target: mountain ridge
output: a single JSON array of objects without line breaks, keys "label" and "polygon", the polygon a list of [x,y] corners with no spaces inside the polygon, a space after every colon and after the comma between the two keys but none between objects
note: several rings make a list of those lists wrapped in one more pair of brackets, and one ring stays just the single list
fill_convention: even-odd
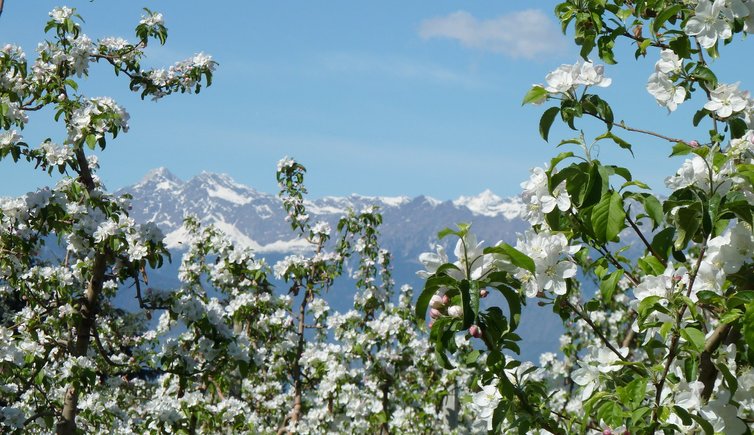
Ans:
[{"label": "mountain ridge", "polygon": [[[168,247],[172,249],[180,248],[180,242],[185,232],[181,224],[186,213],[196,215],[202,222],[215,224],[229,235],[234,242],[261,252],[300,252],[305,246],[289,232],[281,200],[277,196],[262,192],[237,182],[225,174],[203,172],[187,180],[182,180],[163,166],[150,171],[136,184],[117,191],[133,195],[132,214],[137,221],[153,221],[165,232]],[[519,197],[501,198],[488,189],[475,196],[462,196],[454,200],[443,201],[427,196],[367,196],[354,193],[347,196],[327,196],[316,199],[307,199],[304,203],[313,220],[324,220],[333,224],[350,209],[358,211],[369,205],[377,205],[385,218],[384,232],[399,229],[398,225],[418,229],[416,224],[421,215],[432,216],[434,222],[443,222],[445,227],[460,222],[483,222],[485,227],[494,221],[506,227],[521,227],[520,213],[524,205]],[[426,239],[425,248],[432,242]]]}]

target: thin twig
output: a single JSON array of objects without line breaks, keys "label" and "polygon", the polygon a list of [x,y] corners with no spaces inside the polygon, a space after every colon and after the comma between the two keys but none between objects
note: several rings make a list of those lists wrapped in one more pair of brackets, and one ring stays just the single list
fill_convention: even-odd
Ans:
[{"label": "thin twig", "polygon": [[[614,347],[605,336],[602,332],[600,328],[595,325],[590,318],[568,300],[564,298],[563,300],[565,304],[569,306],[569,308],[588,324],[595,333],[608,348],[624,362],[632,362]],[[631,364],[626,367],[628,367],[642,376],[646,375],[643,371]]]},{"label": "thin twig", "polygon": [[658,260],[662,263],[665,263],[665,259],[664,259],[656,252],[652,246],[645,237],[636,224],[631,218],[629,214],[626,214],[626,218],[630,225],[634,230],[636,234],[637,234],[644,244],[649,252]]}]

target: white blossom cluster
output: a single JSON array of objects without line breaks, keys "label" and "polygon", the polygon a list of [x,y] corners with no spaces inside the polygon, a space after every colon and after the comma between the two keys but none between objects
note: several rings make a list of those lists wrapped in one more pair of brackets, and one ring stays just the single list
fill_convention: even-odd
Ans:
[{"label": "white blossom cluster", "polygon": [[686,23],[683,29],[687,35],[696,37],[703,48],[710,48],[716,45],[719,40],[726,40],[732,37],[733,29],[733,20],[742,19],[744,23],[744,32],[751,32],[754,28],[754,5],[751,1],[743,0],[699,0],[695,7],[694,14]]},{"label": "white blossom cluster", "polygon": [[646,88],[649,93],[655,98],[659,105],[667,108],[669,112],[675,111],[679,105],[685,101],[687,94],[686,89],[682,86],[677,86],[674,82],[682,70],[683,64],[682,60],[671,50],[666,49],[661,51],[661,59],[656,62],[655,66],[655,70],[650,76]]},{"label": "white blossom cluster", "polygon": [[596,65],[592,62],[579,61],[572,65],[566,64],[562,65],[552,72],[547,75],[545,79],[547,84],[544,89],[550,93],[570,95],[578,86],[587,86],[607,87],[612,83],[612,79],[604,77],[604,65]]}]

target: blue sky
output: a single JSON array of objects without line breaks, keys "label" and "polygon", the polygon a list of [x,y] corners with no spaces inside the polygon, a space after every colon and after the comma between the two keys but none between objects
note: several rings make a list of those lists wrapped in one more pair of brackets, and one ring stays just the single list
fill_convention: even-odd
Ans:
[{"label": "blue sky", "polygon": [[[553,128],[549,145],[538,136],[539,115],[547,107],[521,106],[522,95],[558,65],[577,61],[577,50],[568,37],[560,34],[552,12],[555,1],[406,2],[402,1],[358,2],[349,1],[297,2],[228,1],[224,2],[110,1],[69,1],[86,20],[82,30],[93,39],[111,36],[131,38],[144,6],[163,12],[169,32],[167,45],[148,48],[150,66],[167,65],[203,50],[220,62],[213,86],[196,95],[174,95],[158,102],[142,101],[108,67],[94,67],[81,89],[90,96],[113,96],[129,111],[131,131],[110,142],[101,157],[100,175],[110,190],[137,182],[148,170],[162,165],[184,179],[205,171],[227,173],[237,181],[267,192],[276,192],[274,176],[276,161],[289,154],[307,166],[309,191],[315,197],[356,193],[371,195],[429,195],[443,200],[477,193],[488,188],[502,196],[517,195],[530,167],[541,165],[557,152],[552,144],[576,133],[559,126]],[[632,48],[619,52],[619,65],[606,69],[614,85],[598,92],[612,104],[617,117],[636,127],[659,130],[671,136],[692,139],[706,130],[693,131],[688,120],[697,106],[689,101],[670,117],[643,88],[657,57],[634,61]],[[601,147],[600,160],[629,166],[639,178],[658,188],[681,162],[666,159],[671,145],[645,137],[624,135],[635,140],[635,158],[606,144]],[[21,44],[31,59],[50,10],[60,2],[7,0],[0,22],[0,43]],[[54,181],[25,164],[0,163],[0,195],[17,195]],[[34,114],[23,134],[34,145],[48,137],[61,142],[65,137],[63,126],[52,123],[50,113]],[[736,71],[750,71],[752,61],[734,63],[729,59],[720,79],[739,80]],[[586,128],[587,135],[602,132]]]}]

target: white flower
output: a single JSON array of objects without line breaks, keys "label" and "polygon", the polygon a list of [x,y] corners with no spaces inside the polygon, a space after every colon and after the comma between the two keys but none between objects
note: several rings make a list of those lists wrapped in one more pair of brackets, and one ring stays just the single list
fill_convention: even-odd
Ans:
[{"label": "white flower", "polygon": [[520,267],[514,276],[524,285],[524,291],[527,297],[534,297],[541,291],[548,290],[557,295],[562,295],[566,293],[567,288],[565,280],[574,277],[578,271],[575,264],[568,256],[575,254],[580,249],[580,245],[570,246],[566,237],[560,233],[550,233],[545,231],[538,233],[529,230],[519,237],[516,248],[531,258],[535,264],[535,274]]},{"label": "white flower", "polygon": [[73,158],[73,151],[71,147],[66,145],[60,146],[50,142],[45,142],[39,147],[45,152],[45,159],[49,165],[61,165]]},{"label": "white flower", "polygon": [[459,305],[453,305],[448,308],[448,314],[449,316],[458,318],[463,317],[463,307]]},{"label": "white flower", "polygon": [[730,116],[735,112],[740,112],[747,108],[749,104],[749,95],[748,91],[738,91],[738,83],[732,84],[721,84],[710,92],[710,100],[704,106],[705,109],[715,112],[718,117],[722,118],[726,118]]},{"label": "white flower", "polygon": [[574,81],[573,66],[571,65],[561,65],[560,67],[548,74],[545,78],[547,85],[545,88],[549,93],[566,93],[572,89],[575,85]]},{"label": "white flower", "polygon": [[724,433],[727,435],[739,435],[745,433],[747,428],[746,424],[737,416],[738,410],[736,406],[730,404],[730,392],[726,390],[717,392],[717,397],[709,402],[699,410],[699,414],[713,426],[715,433]]},{"label": "white flower", "polygon": [[537,225],[545,223],[544,218],[545,213],[541,201],[542,197],[549,195],[548,186],[547,175],[544,168],[536,167],[530,170],[531,174],[529,179],[521,184],[523,190],[522,195],[522,199],[525,204],[525,208],[522,212],[522,217],[532,225]]},{"label": "white flower", "polygon": [[14,144],[22,139],[21,134],[20,136],[16,130],[3,131],[5,132],[0,133],[0,149]]},{"label": "white flower", "polygon": [[599,382],[599,371],[596,366],[592,365],[587,361],[578,361],[579,368],[574,370],[571,376],[574,383],[583,387],[581,391],[581,399],[584,400],[588,399],[593,393],[595,388]]},{"label": "white flower", "polygon": [[277,172],[281,172],[285,169],[290,168],[294,166],[296,162],[294,160],[287,156],[286,156],[277,162]]},{"label": "white flower", "polygon": [[553,189],[552,194],[546,193],[539,198],[542,208],[542,212],[546,214],[552,212],[556,206],[559,210],[564,212],[569,210],[571,207],[571,201],[570,196],[566,189],[566,182],[564,181]]},{"label": "white flower", "polygon": [[545,77],[547,85],[544,89],[551,93],[567,93],[579,85],[589,86],[608,87],[611,83],[611,79],[604,77],[604,65],[594,65],[591,61],[585,62],[579,61],[575,64],[571,65],[562,65]]},{"label": "white flower", "polygon": [[477,413],[479,418],[485,420],[487,423],[487,430],[493,430],[492,421],[494,412],[502,398],[502,396],[497,386],[497,379],[495,379],[492,384],[484,386],[483,385],[481,390],[473,395],[472,406]]},{"label": "white flower", "polygon": [[713,1],[701,0],[695,9],[695,15],[688,20],[684,28],[684,32],[690,36],[695,36],[703,48],[711,48],[716,44],[718,39],[729,39],[732,35],[732,30],[729,23],[724,19],[720,17],[724,4],[725,3],[719,0]]},{"label": "white flower", "polygon": [[[666,186],[671,189],[679,189],[693,185],[706,191],[712,189],[722,194],[726,193],[732,185],[732,181],[729,175],[733,171],[732,161],[727,162],[719,171],[709,169],[713,167],[711,162],[706,161],[698,155],[694,155],[693,157],[685,161],[674,176],[669,177],[665,179]],[[709,158],[711,159],[714,154],[711,152]]]},{"label": "white flower", "polygon": [[609,78],[604,77],[604,65],[595,65],[590,61],[586,62],[579,62],[573,66],[575,71],[578,67],[578,74],[574,83],[590,86],[607,87],[611,84],[612,80]]},{"label": "white flower", "polygon": [[71,17],[74,11],[73,9],[66,7],[59,7],[53,9],[49,14],[53,21],[58,24],[62,24],[65,20]]},{"label": "white flower", "polygon": [[682,67],[682,61],[674,51],[669,49],[663,49],[661,52],[661,58],[656,62],[655,67],[655,71],[659,73],[666,74],[672,74],[680,72]]},{"label": "white flower", "polygon": [[663,73],[656,72],[650,75],[646,88],[649,93],[656,99],[657,103],[666,108],[671,112],[676,110],[677,106],[685,101],[686,95],[686,90],[681,86],[675,86],[673,82]]},{"label": "white flower", "polygon": [[147,25],[145,26],[153,27],[157,25],[164,25],[164,19],[162,13],[151,13],[151,14],[143,16],[141,20],[140,19],[140,24]]}]

